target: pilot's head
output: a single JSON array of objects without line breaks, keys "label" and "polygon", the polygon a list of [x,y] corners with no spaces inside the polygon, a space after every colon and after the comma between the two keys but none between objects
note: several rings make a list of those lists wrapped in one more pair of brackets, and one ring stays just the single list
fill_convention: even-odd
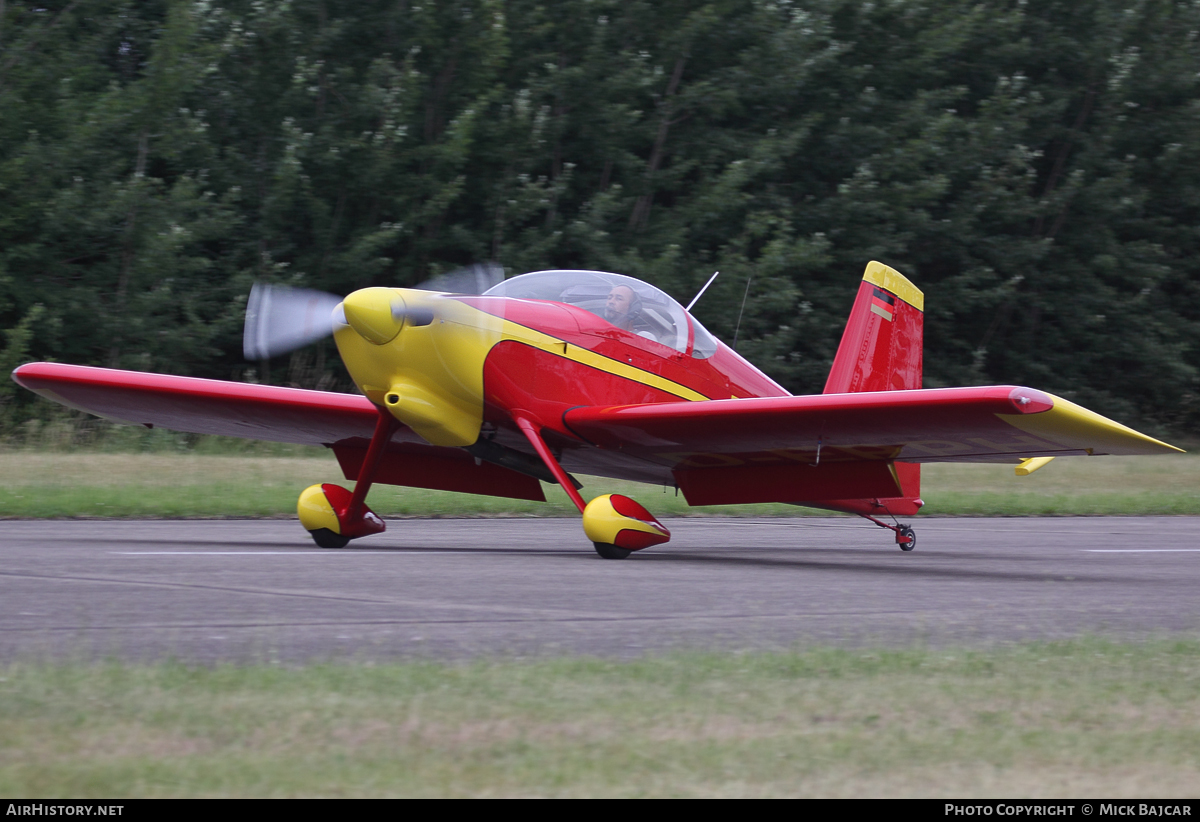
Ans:
[{"label": "pilot's head", "polygon": [[619,284],[612,288],[607,297],[605,309],[605,319],[621,328],[629,329],[640,308],[640,300],[635,292],[630,286]]}]

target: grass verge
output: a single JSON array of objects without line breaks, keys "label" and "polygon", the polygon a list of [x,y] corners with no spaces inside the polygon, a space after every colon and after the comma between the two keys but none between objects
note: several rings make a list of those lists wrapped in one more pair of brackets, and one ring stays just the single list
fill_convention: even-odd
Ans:
[{"label": "grass verge", "polygon": [[1082,640],[979,651],[928,650],[858,651],[822,649],[770,654],[676,654],[625,662],[579,659],[480,662],[464,665],[430,663],[313,665],[290,670],[270,665],[226,666],[12,663],[0,667],[0,794],[11,797],[310,796],[950,796],[964,797],[1193,796],[1200,779],[1200,643],[1191,640],[1128,644]]},{"label": "grass verge", "polygon": [[[317,448],[297,456],[246,456],[187,453],[77,453],[21,451],[0,452],[0,474],[6,478],[0,493],[0,517],[19,518],[65,517],[257,517],[294,516],[296,498],[303,487],[316,482],[345,483],[332,456]],[[1015,477],[1011,465],[924,465],[922,494],[928,515],[1103,515],[1200,514],[1200,456],[1059,459],[1025,479]],[[383,516],[575,516],[576,510],[557,486],[546,486],[547,504],[378,485],[371,490],[370,505]],[[584,476],[585,496],[614,492],[634,496],[658,516],[802,516],[821,512],[780,504],[691,508],[671,489]]]}]

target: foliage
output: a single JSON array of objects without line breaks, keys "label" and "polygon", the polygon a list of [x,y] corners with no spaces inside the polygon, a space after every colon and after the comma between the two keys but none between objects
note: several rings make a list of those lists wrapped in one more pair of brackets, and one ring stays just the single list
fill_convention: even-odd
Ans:
[{"label": "foliage", "polygon": [[1152,430],[1194,430],[1200,419],[1200,193],[1199,6],[1179,0],[920,2],[916,0],[714,0],[707,2],[468,0],[454,4],[329,0],[288,2],[6,0],[0,8],[0,325],[11,330],[44,305],[26,346],[30,357],[217,377],[326,385],[338,381],[328,347],[256,374],[239,357],[241,314],[251,281],[265,279],[341,292],[373,284],[409,285],[461,264],[494,258],[512,272],[567,266],[617,270],[655,282],[686,303],[714,269],[724,272],[697,307],[699,319],[793,391],[820,391],[863,265],[877,258],[905,272],[928,293],[926,384],[1028,382]]}]

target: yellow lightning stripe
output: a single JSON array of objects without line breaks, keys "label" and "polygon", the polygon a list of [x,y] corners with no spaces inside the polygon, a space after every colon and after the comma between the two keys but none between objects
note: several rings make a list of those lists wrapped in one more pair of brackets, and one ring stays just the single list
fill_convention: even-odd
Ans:
[{"label": "yellow lightning stripe", "polygon": [[547,352],[663,391],[687,400],[698,401],[711,399],[696,391],[680,384],[634,366],[596,353],[558,338],[505,319],[502,339],[523,343]]},{"label": "yellow lightning stripe", "polygon": [[335,328],[334,336],[344,363],[356,384],[371,401],[386,408],[397,419],[429,443],[444,446],[465,446],[477,441],[483,418],[483,372],[487,355],[499,341],[510,340],[658,390],[681,399],[697,401],[709,399],[693,389],[627,363],[598,354],[554,336],[513,322],[464,302],[425,292],[403,289],[371,289],[351,295],[343,304],[348,317],[364,327],[368,318],[396,320],[393,295],[402,299],[405,311],[426,310],[437,319],[423,324],[405,322],[394,337],[384,342],[374,341],[350,324]]}]

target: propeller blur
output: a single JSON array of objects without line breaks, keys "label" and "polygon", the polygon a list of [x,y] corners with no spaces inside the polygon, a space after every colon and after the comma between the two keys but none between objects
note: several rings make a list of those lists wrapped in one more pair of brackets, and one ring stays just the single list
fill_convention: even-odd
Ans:
[{"label": "propeller blur", "polygon": [[[345,325],[344,314],[333,315],[343,298],[325,292],[264,283],[254,283],[249,297],[244,328],[244,357],[249,361],[258,361],[285,354],[331,335],[337,322]],[[469,266],[434,277],[419,284],[413,290],[473,295],[481,294],[503,281],[503,267],[488,263]],[[395,320],[415,325],[428,325],[433,319],[432,309],[428,307],[410,310],[402,300],[394,300],[392,307]]]},{"label": "propeller blur", "polygon": [[252,288],[247,307],[244,331],[244,355],[247,360],[256,361],[286,353],[329,336],[333,330],[331,314],[341,301],[340,297],[322,292],[256,283]]}]

